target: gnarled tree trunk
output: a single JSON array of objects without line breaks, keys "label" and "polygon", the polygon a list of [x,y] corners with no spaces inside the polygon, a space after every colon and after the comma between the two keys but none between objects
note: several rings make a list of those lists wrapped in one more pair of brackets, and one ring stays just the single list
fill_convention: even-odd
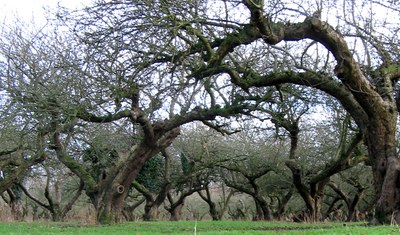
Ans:
[{"label": "gnarled tree trunk", "polygon": [[[270,86],[285,83],[294,83],[314,87],[326,92],[336,98],[351,115],[362,131],[369,154],[369,161],[372,167],[374,178],[374,183],[377,202],[375,209],[376,213],[375,218],[377,223],[390,223],[393,218],[400,223],[400,216],[395,217],[400,206],[399,193],[399,187],[400,183],[398,177],[400,165],[395,146],[395,136],[397,116],[400,97],[398,91],[396,95],[394,86],[400,80],[400,68],[397,58],[393,58],[390,52],[378,41],[373,40],[372,45],[378,49],[378,54],[383,62],[380,67],[371,73],[361,69],[360,65],[349,48],[343,35],[326,22],[315,16],[307,17],[303,22],[287,25],[273,22],[265,16],[263,9],[249,0],[244,1],[251,14],[250,22],[258,28],[259,35],[246,33],[246,39],[251,41],[253,37],[260,37],[268,44],[276,44],[282,41],[298,41],[306,39],[310,39],[322,44],[334,57],[337,63],[334,71],[335,77],[313,73],[304,72],[296,73],[289,71],[282,73],[273,73],[266,75],[253,75],[251,83],[248,79],[244,80],[232,72],[229,73],[234,83],[245,89],[255,86]],[[237,42],[224,44],[225,50],[220,50],[219,58],[223,57],[236,46]]]},{"label": "gnarled tree trunk", "polygon": [[396,127],[397,111],[393,110],[390,112],[380,113],[370,121],[370,126],[365,132],[365,137],[368,149],[374,177],[374,183],[376,198],[375,216],[376,222],[383,223],[390,223],[393,219],[399,222],[400,217],[395,216],[400,206],[400,183],[399,179],[400,163],[396,151],[395,133]]},{"label": "gnarled tree trunk", "polygon": [[[150,146],[144,143],[142,143],[133,150],[131,150],[128,157],[129,161],[122,161],[114,170],[114,172],[111,171],[104,181],[99,183],[99,191],[89,195],[97,211],[97,221],[101,224],[108,224],[118,222],[120,221],[120,217],[124,206],[125,199],[128,193],[128,190],[134,180],[144,165],[146,161],[157,153],[162,150],[152,145]],[[163,144],[159,145],[162,149],[168,146],[177,136],[180,130],[172,131],[163,141]]]}]

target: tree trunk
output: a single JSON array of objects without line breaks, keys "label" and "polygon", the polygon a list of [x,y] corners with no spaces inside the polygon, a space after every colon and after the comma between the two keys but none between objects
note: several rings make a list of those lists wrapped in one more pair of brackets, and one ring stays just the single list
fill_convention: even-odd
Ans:
[{"label": "tree trunk", "polygon": [[400,168],[400,163],[397,157],[395,135],[397,114],[389,115],[389,112],[385,112],[378,116],[380,120],[373,119],[370,123],[370,128],[365,133],[366,142],[368,147],[369,155],[374,177],[374,183],[376,199],[377,202],[375,208],[375,220],[371,223],[382,223],[387,224],[391,222],[393,218],[392,217],[399,208],[400,196],[399,172]]},{"label": "tree trunk", "polygon": [[259,196],[255,195],[253,197],[256,204],[256,213],[257,213],[254,219],[257,220],[261,220],[268,221],[272,220],[272,213],[269,207],[267,202],[263,199],[260,199]]},{"label": "tree trunk", "polygon": [[[113,192],[110,192],[112,189],[111,190],[107,192],[107,190],[105,193],[112,196],[110,196],[106,197],[100,200],[100,206],[96,207],[95,206],[97,216],[96,216],[98,224],[112,224],[120,221],[119,212],[121,212],[123,208],[122,207],[120,203],[117,202],[122,198],[122,196],[118,196],[118,194]],[[116,203],[113,202],[113,198],[115,198]]]},{"label": "tree trunk", "polygon": [[348,215],[346,221],[349,222],[357,222],[359,219],[357,215],[358,209],[357,211],[357,207],[359,203],[363,198],[365,195],[366,194],[365,189],[359,189],[354,197],[348,204]]},{"label": "tree trunk", "polygon": [[137,209],[144,201],[145,203],[145,197],[144,197],[132,205],[125,205],[123,212],[122,212],[125,218],[125,220],[130,221],[136,221],[136,217],[134,213],[135,209]]},{"label": "tree trunk", "polygon": [[209,212],[211,217],[213,221],[217,221],[220,220],[221,217],[218,212],[216,205],[212,200],[211,195],[211,191],[210,193],[209,186],[207,185],[205,186],[206,196],[204,195],[199,191],[198,193],[201,198],[208,204],[209,208]]},{"label": "tree trunk", "polygon": [[349,208],[348,213],[347,221],[350,222],[355,222],[359,221],[359,219],[357,215],[358,209],[357,211],[357,207],[359,203],[365,195],[366,194],[365,190],[361,190],[357,192],[357,195],[355,195],[351,203]]},{"label": "tree trunk", "polygon": [[181,192],[181,193],[178,199],[174,203],[174,200],[170,192],[168,192],[167,197],[170,203],[170,205],[169,207],[165,206],[165,208],[170,214],[170,220],[173,221],[177,221],[181,219],[181,211],[185,203],[186,198],[194,193],[199,191],[204,188],[201,186],[197,186],[199,187],[190,187],[189,186],[188,191]]},{"label": "tree trunk", "polygon": [[347,222],[357,222],[358,220],[357,216],[356,215],[357,211],[356,208],[352,208],[348,211],[348,215],[346,221]]},{"label": "tree trunk", "polygon": [[333,202],[328,203],[329,206],[325,213],[323,218],[324,220],[331,219],[332,219],[331,214],[341,206],[336,207],[336,203],[340,201],[343,198],[339,197],[339,196],[335,198],[331,201]]},{"label": "tree trunk", "polygon": [[150,201],[146,201],[145,210],[143,217],[143,220],[146,221],[156,221],[158,219],[159,209],[158,209],[160,205],[159,205],[155,203]]},{"label": "tree trunk", "polygon": [[302,181],[302,174],[300,166],[294,160],[285,161],[292,173],[293,183],[295,187],[304,201],[306,205],[309,218],[311,221],[309,222],[318,222],[321,218],[321,208],[324,191],[325,187],[330,180],[329,176],[323,178],[317,182],[310,183],[310,187],[308,189]]},{"label": "tree trunk", "polygon": [[12,216],[14,221],[21,221],[23,218],[22,207],[21,196],[18,190],[20,190],[16,187],[14,186],[11,188],[6,190],[9,196],[9,199],[5,201],[10,207]]},{"label": "tree trunk", "polygon": [[265,221],[271,221],[273,217],[272,216],[271,210],[270,209],[268,205],[265,205],[261,208],[263,208],[264,218]]},{"label": "tree trunk", "polygon": [[23,217],[22,209],[22,205],[21,201],[17,200],[14,200],[10,202],[11,212],[11,213],[13,217],[14,221],[22,221]]},{"label": "tree trunk", "polygon": [[119,170],[115,169],[116,172],[110,172],[110,175],[105,180],[105,182],[100,182],[99,191],[89,195],[92,199],[92,201],[95,206],[97,213],[97,222],[101,224],[110,224],[119,222],[124,206],[125,199],[127,195],[129,187],[138,174],[145,163],[148,159],[158,152],[152,148],[146,148],[144,145],[135,150],[135,156],[129,162],[125,162]]},{"label": "tree trunk", "polygon": [[170,214],[170,221],[177,221],[181,220],[181,215],[182,209],[184,205],[184,203],[182,203],[174,207],[169,210]]},{"label": "tree trunk", "polygon": [[186,197],[190,195],[196,191],[191,191],[184,193],[182,193],[176,202],[174,202],[172,197],[171,193],[168,193],[167,197],[168,197],[170,204],[171,204],[170,207],[165,207],[165,208],[170,214],[170,221],[179,221],[181,218],[181,211],[185,203],[185,201]]},{"label": "tree trunk", "polygon": [[[137,176],[147,160],[160,151],[160,149],[143,144],[136,148],[133,152],[130,153],[129,159],[126,163],[125,161],[111,173],[105,180],[105,182],[100,182],[99,185],[101,185],[100,190],[93,195],[88,195],[91,197],[97,211],[97,219],[99,224],[107,224],[119,222],[124,206],[125,199],[129,190],[128,190],[134,180]],[[177,135],[173,135],[174,139]],[[172,141],[172,139],[167,141]]]},{"label": "tree trunk", "polygon": [[281,220],[286,210],[286,208],[289,202],[293,195],[293,188],[290,188],[289,192],[285,195],[284,194],[283,198],[278,198],[279,203],[276,212],[274,214],[275,219],[279,221]]},{"label": "tree trunk", "polygon": [[96,210],[96,215],[97,223],[102,224],[111,224],[119,222],[121,219],[122,211],[124,207],[124,203],[129,189],[122,184],[115,183],[108,187],[102,187],[100,191],[94,195],[90,194],[89,195]]},{"label": "tree trunk", "polygon": [[260,205],[259,204],[255,199],[255,205],[256,213],[254,217],[253,216],[253,221],[258,221],[263,220],[263,212]]},{"label": "tree trunk", "polygon": [[170,188],[169,183],[168,185],[163,187],[166,188],[160,191],[155,200],[153,197],[147,197],[146,195],[146,203],[144,209],[143,220],[146,221],[156,221],[158,218],[159,212],[159,208],[164,201],[166,197],[166,193],[168,192]]},{"label": "tree trunk", "polygon": [[210,201],[209,202],[209,211],[213,221],[219,221],[220,219],[220,217],[216,208],[216,206],[214,202]]},{"label": "tree trunk", "polygon": [[312,219],[313,221],[311,222],[319,222],[321,219],[321,215],[322,199],[322,195],[321,197],[317,196],[314,200],[315,201],[314,208],[314,213],[312,215]]},{"label": "tree trunk", "polygon": [[321,210],[323,197],[323,193],[326,183],[327,182],[320,182],[321,185],[318,186],[319,188],[317,193],[309,193],[307,197],[305,199],[303,196],[303,200],[305,201],[311,221],[309,222],[315,223],[320,221],[321,219]]},{"label": "tree trunk", "polygon": [[[362,185],[357,185],[357,191],[352,199],[335,184],[330,182],[329,186],[338,194],[339,198],[335,198],[337,199],[332,202],[334,203],[341,199],[342,200],[344,201],[347,207],[348,211],[346,222],[354,222],[358,221],[357,214],[357,207],[359,203],[364,197],[366,194],[366,188],[361,186]],[[333,203],[329,208],[327,212],[329,214],[333,208]]]}]

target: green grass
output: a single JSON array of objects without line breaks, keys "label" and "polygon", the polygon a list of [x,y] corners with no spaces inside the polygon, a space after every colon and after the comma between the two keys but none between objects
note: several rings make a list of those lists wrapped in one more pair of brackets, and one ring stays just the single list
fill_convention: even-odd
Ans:
[{"label": "green grass", "polygon": [[394,226],[383,226],[369,227],[361,223],[331,223],[309,224],[286,223],[274,222],[241,222],[223,221],[219,222],[205,221],[182,221],[180,222],[140,222],[124,223],[110,226],[81,225],[74,223],[57,223],[45,222],[25,223],[21,222],[15,223],[0,223],[0,234],[5,235],[48,235],[52,234],[73,235],[146,235],[169,234],[194,234],[195,227],[198,235],[227,234],[231,235],[258,234],[304,234],[308,235],[333,234],[346,234],[350,235],[379,234],[386,235],[393,234],[400,234],[400,227]]}]

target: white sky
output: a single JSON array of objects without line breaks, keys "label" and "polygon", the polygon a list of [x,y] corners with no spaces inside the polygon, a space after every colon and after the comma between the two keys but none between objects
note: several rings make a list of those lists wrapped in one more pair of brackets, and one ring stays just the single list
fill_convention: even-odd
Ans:
[{"label": "white sky", "polygon": [[58,4],[70,8],[74,9],[79,8],[86,3],[88,4],[92,1],[88,0],[27,0],[0,0],[0,22],[11,23],[17,19],[17,18],[22,19],[25,21],[33,21],[37,23],[45,22],[45,13],[44,8],[55,9]]}]

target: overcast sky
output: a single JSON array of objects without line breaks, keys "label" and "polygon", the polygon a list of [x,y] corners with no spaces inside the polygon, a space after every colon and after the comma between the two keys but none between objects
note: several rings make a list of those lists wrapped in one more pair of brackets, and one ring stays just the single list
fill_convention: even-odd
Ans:
[{"label": "overcast sky", "polygon": [[21,18],[27,21],[35,20],[36,23],[45,22],[45,13],[44,8],[55,8],[59,2],[63,6],[74,9],[82,6],[84,2],[88,3],[92,1],[88,0],[28,0],[0,0],[0,21],[10,23],[14,22],[16,17]]}]

